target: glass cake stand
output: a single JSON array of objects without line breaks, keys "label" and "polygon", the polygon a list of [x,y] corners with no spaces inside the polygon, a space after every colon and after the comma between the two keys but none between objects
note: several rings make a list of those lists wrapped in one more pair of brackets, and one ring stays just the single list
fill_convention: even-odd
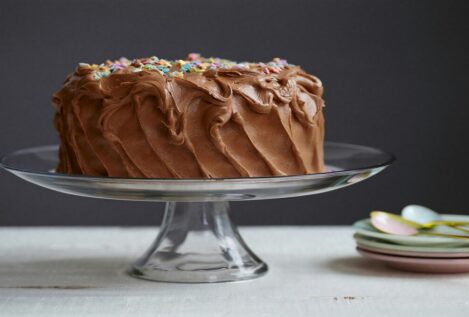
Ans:
[{"label": "glass cake stand", "polygon": [[40,186],[64,193],[81,196],[107,199],[166,202],[165,215],[158,235],[154,243],[142,257],[133,264],[129,271],[132,276],[149,280],[171,282],[220,282],[244,280],[258,277],[266,273],[268,269],[267,265],[254,254],[245,243],[230,218],[229,201],[272,199],[317,194],[341,188],[364,180],[380,172],[394,161],[394,156],[378,149],[364,146],[340,143],[326,142],[325,149],[326,173],[291,176],[219,179],[157,179],[94,177],[78,175],[67,175],[54,172],[58,162],[58,145],[44,146],[25,149],[4,156],[0,162],[0,166],[23,179]]}]

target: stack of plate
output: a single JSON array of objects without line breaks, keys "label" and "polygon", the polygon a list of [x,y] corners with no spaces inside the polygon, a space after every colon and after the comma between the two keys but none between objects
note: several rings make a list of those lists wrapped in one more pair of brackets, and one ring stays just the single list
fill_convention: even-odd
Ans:
[{"label": "stack of plate", "polygon": [[[422,234],[411,236],[394,235],[380,232],[373,227],[368,219],[357,221],[354,225],[356,232],[354,236],[357,246],[357,251],[364,257],[383,262],[392,267],[403,270],[416,272],[437,273],[458,273],[469,272],[469,239],[461,239],[433,236]],[[469,221],[469,216],[453,215],[443,215],[442,220]],[[461,232],[448,227],[440,226],[435,231],[444,233],[461,234]]]}]

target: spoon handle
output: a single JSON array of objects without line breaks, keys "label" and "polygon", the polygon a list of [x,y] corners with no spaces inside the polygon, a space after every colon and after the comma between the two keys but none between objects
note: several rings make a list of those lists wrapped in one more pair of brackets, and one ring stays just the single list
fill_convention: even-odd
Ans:
[{"label": "spoon handle", "polygon": [[456,225],[447,225],[454,229],[467,233],[469,233],[469,229],[467,229],[460,227]]},{"label": "spoon handle", "polygon": [[420,234],[431,235],[435,236],[446,237],[460,239],[465,239],[469,240],[469,236],[463,235],[446,234],[442,233],[426,232],[419,232]]},{"label": "spoon handle", "polygon": [[462,226],[469,225],[469,222],[467,221],[453,221],[437,220],[439,221],[434,221],[424,224],[424,226],[427,225],[440,225],[457,226]]},{"label": "spoon handle", "polygon": [[434,221],[423,224],[421,226],[422,229],[430,229],[436,226],[441,225],[447,226],[460,231],[467,233],[469,233],[469,229],[463,228],[459,226],[462,226],[469,225],[469,222],[461,221],[446,221],[440,220],[442,221]]}]

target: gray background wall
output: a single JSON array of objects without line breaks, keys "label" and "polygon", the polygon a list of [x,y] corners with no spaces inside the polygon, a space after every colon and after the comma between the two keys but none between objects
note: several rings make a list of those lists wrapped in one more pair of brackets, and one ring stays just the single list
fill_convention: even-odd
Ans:
[{"label": "gray background wall", "polygon": [[[1,0],[0,8],[0,152],[4,153],[29,146],[56,143],[57,139],[51,123],[53,112],[50,102],[52,94],[78,62],[100,62],[108,58],[152,56],[179,58],[192,51],[239,60],[268,60],[279,55],[321,77],[326,87],[327,139],[381,147],[396,154],[398,162],[382,174],[366,182],[338,191],[316,196],[278,200],[235,203],[234,219],[241,224],[347,224],[366,215],[373,208],[396,211],[407,203],[421,203],[443,211],[469,211],[467,200],[468,155],[469,25],[467,21],[469,1],[386,1],[382,0],[252,1],[87,1],[81,0],[9,1]],[[158,223],[164,204],[106,201],[68,196],[36,187],[0,171],[0,225],[150,225]]]}]

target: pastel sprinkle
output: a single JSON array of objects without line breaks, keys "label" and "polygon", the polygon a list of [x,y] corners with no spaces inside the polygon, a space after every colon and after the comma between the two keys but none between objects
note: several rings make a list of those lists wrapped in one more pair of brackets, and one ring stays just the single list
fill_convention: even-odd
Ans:
[{"label": "pastel sprinkle", "polygon": [[202,73],[208,71],[227,70],[231,69],[236,70],[248,70],[255,71],[266,74],[279,73],[284,69],[294,67],[294,65],[288,63],[285,59],[275,58],[271,61],[267,63],[258,63],[242,62],[240,63],[216,57],[203,58],[199,53],[190,53],[185,60],[180,59],[172,61],[159,58],[155,56],[144,58],[130,60],[124,57],[114,61],[109,60],[99,65],[84,63],[79,63],[77,68],[87,69],[91,69],[92,79],[97,80],[107,77],[115,72],[127,70],[131,72],[152,71],[156,71],[164,76],[171,77],[177,77],[181,78],[188,73]]}]

